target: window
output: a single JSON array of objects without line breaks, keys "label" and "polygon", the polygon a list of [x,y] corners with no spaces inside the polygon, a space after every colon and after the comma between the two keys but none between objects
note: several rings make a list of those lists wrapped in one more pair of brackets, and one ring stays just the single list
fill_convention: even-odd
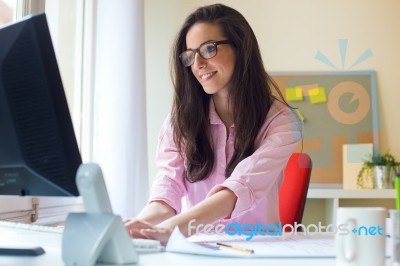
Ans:
[{"label": "window", "polygon": [[[82,145],[81,138],[82,134],[81,130],[82,96],[82,74],[83,20],[84,16],[83,13],[85,1],[77,0],[53,0],[49,1],[39,0],[0,0],[0,26],[7,23],[14,21],[27,15],[42,12],[46,13],[47,18],[58,63],[61,74],[78,142],[82,151]],[[0,196],[0,220],[7,220],[21,222],[36,222],[42,224],[57,224],[63,221],[69,211],[77,211],[82,209],[81,198],[56,198],[48,197],[44,198],[26,197]]]},{"label": "window", "polygon": [[[97,6],[97,1],[67,0],[16,0],[16,18],[29,14],[45,11],[57,58],[83,161],[97,162],[102,166],[114,211],[121,216],[134,216],[146,204],[148,183],[147,177],[147,151],[145,98],[144,47],[144,1],[125,1],[117,5],[112,1],[105,1]],[[16,220],[29,223],[36,218],[31,219],[32,209],[39,208],[38,224],[55,224],[63,222],[68,212],[82,208],[81,198],[40,198],[39,206],[36,199],[25,197],[0,197],[0,219]],[[118,94],[109,88],[118,87]],[[96,94],[93,88],[96,82]]]},{"label": "window", "polygon": [[16,12],[15,13],[16,7],[16,0],[0,0],[0,26],[6,24],[15,20]]}]

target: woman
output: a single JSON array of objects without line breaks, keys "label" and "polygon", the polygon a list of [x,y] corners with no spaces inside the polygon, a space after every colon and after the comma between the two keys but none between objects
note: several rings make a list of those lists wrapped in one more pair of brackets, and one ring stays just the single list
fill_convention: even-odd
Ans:
[{"label": "woman", "polygon": [[[175,91],[172,112],[163,125],[160,135],[157,156],[158,173],[152,188],[149,204],[133,220],[128,220],[125,224],[132,237],[159,239],[165,244],[176,225],[184,235],[196,233],[195,228],[204,224],[227,225],[236,222],[240,224],[279,223],[278,193],[282,180],[282,173],[288,159],[301,138],[302,124],[292,110],[284,101],[273,96],[271,87],[277,90],[264,68],[256,38],[250,26],[244,17],[235,9],[219,4],[199,8],[187,18],[176,39],[172,56],[172,74]],[[188,209],[182,213],[181,200],[185,196],[187,200]]]}]

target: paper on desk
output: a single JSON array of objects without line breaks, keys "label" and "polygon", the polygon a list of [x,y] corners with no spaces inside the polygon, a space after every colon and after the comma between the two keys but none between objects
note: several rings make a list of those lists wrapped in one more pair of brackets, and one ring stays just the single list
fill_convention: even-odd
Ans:
[{"label": "paper on desk", "polygon": [[[185,238],[179,230],[178,228],[175,228],[170,238],[166,247],[167,252],[181,253],[212,256],[231,257],[252,257],[256,258],[265,257],[273,258],[304,257],[335,257],[334,240],[333,235],[323,235],[305,236],[301,233],[296,236],[258,236],[249,241],[236,241],[238,240],[229,241],[229,245],[241,247],[254,250],[254,254],[248,254],[243,252],[225,249],[223,248],[216,250],[204,247],[196,243],[200,242],[205,243],[197,238],[196,242],[192,242]],[[208,243],[213,244],[213,242],[221,241],[220,235],[215,235],[214,241],[208,236]],[[229,236],[225,236],[221,238],[226,240],[230,237]]]},{"label": "paper on desk", "polygon": [[212,256],[235,257],[251,257],[255,254],[248,254],[236,251],[221,249],[216,250],[204,247],[196,243],[188,241],[183,234],[179,230],[177,226],[171,235],[166,247],[166,251],[168,252],[181,253]]}]

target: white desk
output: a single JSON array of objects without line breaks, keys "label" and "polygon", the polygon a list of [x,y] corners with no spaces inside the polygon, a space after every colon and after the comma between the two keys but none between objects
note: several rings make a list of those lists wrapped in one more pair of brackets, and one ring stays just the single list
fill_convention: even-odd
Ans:
[{"label": "white desk", "polygon": [[[140,255],[140,260],[138,266],[153,266],[157,265],[170,266],[220,266],[228,265],[231,266],[266,266],[264,265],[273,266],[336,266],[336,262],[335,259],[273,259],[255,259],[233,258],[224,258],[200,256],[169,253],[160,253]],[[0,256],[0,265],[9,266],[45,266],[43,265],[59,266],[64,265],[61,259],[61,254],[59,251],[46,249],[47,253],[38,257],[29,258]],[[388,266],[390,265],[389,259],[386,264]]]},{"label": "white desk", "polygon": [[[258,259],[235,258],[210,257],[206,256],[189,255],[164,252],[158,253],[140,255],[140,260],[138,265],[143,266],[152,266],[156,265],[171,266],[209,266],[222,266],[226,265],[233,266],[259,266],[263,265],[274,266],[322,266],[332,266],[336,265],[335,259],[329,258],[320,258],[316,259],[312,258],[302,259],[295,258],[279,259],[257,258]],[[18,235],[12,232],[8,232],[3,229],[0,232],[0,245],[4,245],[11,242],[19,242],[28,245],[37,245],[41,246],[45,249],[46,253],[42,255],[34,257],[26,257],[0,256],[0,266],[43,266],[45,265],[58,266],[64,265],[61,256],[61,235],[50,234],[44,233],[43,237],[39,238],[30,236]],[[390,265],[388,260],[387,265]]]},{"label": "white desk", "polygon": [[[325,266],[336,265],[335,260],[333,259],[253,259],[231,258],[224,258],[188,255],[163,252],[163,253],[148,254],[140,255],[139,264],[141,266],[153,266],[157,265],[170,266],[219,266],[227,265],[232,266],[251,266],[255,265],[259,266],[263,265],[274,266],[296,266],[319,266],[323,265]],[[25,257],[14,257],[0,256],[0,265],[15,266],[42,266],[46,265],[59,266],[64,265],[61,259],[61,253],[56,250],[50,250],[46,249],[47,253],[37,257],[23,258]]]}]

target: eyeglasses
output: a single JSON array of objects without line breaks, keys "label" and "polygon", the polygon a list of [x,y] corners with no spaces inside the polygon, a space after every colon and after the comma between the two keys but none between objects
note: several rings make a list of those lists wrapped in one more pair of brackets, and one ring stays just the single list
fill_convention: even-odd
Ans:
[{"label": "eyeglasses", "polygon": [[203,59],[209,59],[215,57],[217,53],[217,46],[221,44],[227,44],[231,42],[228,40],[220,40],[222,41],[218,41],[205,43],[201,45],[196,49],[189,49],[183,52],[179,55],[179,57],[182,63],[185,67],[189,67],[190,66],[194,63],[196,51]]}]

